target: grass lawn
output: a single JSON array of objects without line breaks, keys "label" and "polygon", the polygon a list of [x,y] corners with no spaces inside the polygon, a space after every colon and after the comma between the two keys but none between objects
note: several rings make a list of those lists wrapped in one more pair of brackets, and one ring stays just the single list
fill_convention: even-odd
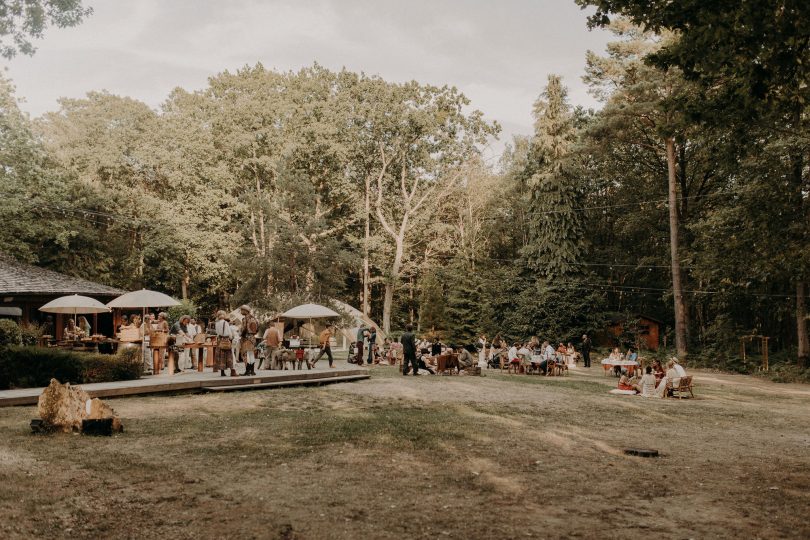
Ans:
[{"label": "grass lawn", "polygon": [[[563,379],[504,375],[485,370],[485,377],[401,377],[391,368],[373,368],[371,380],[314,388],[277,389],[239,393],[128,398],[109,401],[123,419],[126,432],[108,439],[74,435],[32,436],[27,423],[37,413],[34,407],[0,409],[0,538],[450,538],[746,538],[809,537],[810,477],[810,388],[799,385],[780,385],[748,377],[697,373],[697,400],[656,400],[607,394],[615,379],[603,377],[599,368]],[[625,456],[624,447],[658,448],[662,455],[654,459]]]}]

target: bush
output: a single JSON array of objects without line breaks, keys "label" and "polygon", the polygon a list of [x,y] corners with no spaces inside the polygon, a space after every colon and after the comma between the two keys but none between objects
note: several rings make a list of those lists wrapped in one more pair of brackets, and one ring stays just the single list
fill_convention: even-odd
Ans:
[{"label": "bush", "polygon": [[44,327],[34,323],[29,323],[27,324],[23,324],[20,328],[22,345],[27,346],[33,346],[38,345],[41,337],[44,333]]},{"label": "bush", "polygon": [[7,346],[0,350],[0,389],[38,387],[47,386],[53,377],[63,383],[79,384],[137,379],[141,376],[143,367],[140,356],[125,350],[119,355],[109,355],[36,347]]},{"label": "bush", "polygon": [[190,300],[183,300],[179,305],[170,307],[166,311],[169,324],[172,325],[178,321],[182,315],[187,315],[192,318],[196,318],[197,312],[197,306]]},{"label": "bush", "polygon": [[0,346],[11,345],[21,345],[22,340],[20,327],[14,321],[7,319],[0,319]]}]

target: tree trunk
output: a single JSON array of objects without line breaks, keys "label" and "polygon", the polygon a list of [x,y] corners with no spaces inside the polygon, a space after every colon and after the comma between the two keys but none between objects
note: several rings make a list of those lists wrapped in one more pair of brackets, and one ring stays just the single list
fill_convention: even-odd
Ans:
[{"label": "tree trunk", "polygon": [[190,283],[190,274],[187,268],[184,268],[183,273],[181,284],[181,294],[183,300],[188,300],[189,296],[188,290]]},{"label": "tree trunk", "polygon": [[687,355],[686,326],[686,308],[681,279],[681,269],[679,257],[679,224],[677,200],[677,184],[675,146],[673,137],[665,140],[666,146],[668,173],[668,190],[670,235],[671,267],[675,322],[675,344],[677,356],[682,359]]},{"label": "tree trunk", "polygon": [[391,272],[385,286],[385,291],[383,311],[383,330],[386,334],[390,334],[391,324],[391,316],[393,304],[393,299],[395,287],[400,275],[402,260],[404,252],[404,233],[396,238],[396,247],[394,259],[391,268]]},{"label": "tree trunk", "polygon": [[805,297],[807,293],[806,288],[806,283],[803,279],[797,282],[796,293],[796,310],[798,346],[798,360],[799,366],[807,366],[810,362],[810,338],[808,335],[806,312]]},{"label": "tree trunk", "polygon": [[307,264],[307,269],[305,277],[305,292],[310,293],[314,290],[315,280],[315,272],[312,260],[314,258],[316,251],[316,246],[315,241],[311,241],[306,244],[309,256]]},{"label": "tree trunk", "polygon": [[363,253],[363,268],[362,285],[363,289],[362,296],[362,311],[364,315],[369,316],[370,310],[370,281],[369,258],[370,227],[371,209],[371,203],[370,198],[371,186],[370,177],[366,175],[365,186],[365,227]]}]

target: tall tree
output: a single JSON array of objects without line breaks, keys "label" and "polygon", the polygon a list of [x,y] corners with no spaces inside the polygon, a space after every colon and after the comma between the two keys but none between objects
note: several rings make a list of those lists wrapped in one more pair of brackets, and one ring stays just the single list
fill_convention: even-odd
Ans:
[{"label": "tall tree", "polygon": [[534,106],[535,130],[531,145],[527,172],[529,195],[528,201],[530,242],[523,250],[528,266],[545,278],[560,278],[570,274],[581,254],[582,242],[582,230],[577,200],[578,196],[575,181],[566,169],[571,151],[576,139],[572,110],[567,100],[567,91],[558,75],[550,75],[546,87]]},{"label": "tall tree", "polygon": [[700,116],[712,122],[735,124],[744,130],[753,118],[765,121],[774,136],[788,135],[792,170],[785,211],[797,217],[789,228],[790,244],[800,249],[791,260],[795,290],[797,353],[800,363],[810,360],[810,345],[805,308],[810,267],[806,247],[809,242],[810,208],[807,167],[809,125],[807,110],[810,99],[810,10],[804,0],[754,0],[746,2],[706,2],[691,0],[676,3],[665,0],[576,0],[582,5],[595,5],[598,11],[590,18],[590,25],[608,25],[612,14],[619,14],[653,31],[667,29],[677,33],[678,39],[673,40],[650,57],[650,62],[664,68],[679,67],[686,77],[699,83],[704,91],[691,104]]},{"label": "tall tree", "polygon": [[391,248],[390,263],[386,271],[383,307],[383,330],[390,331],[395,292],[400,287],[404,263],[420,219],[431,214],[442,197],[460,178],[458,168],[465,158],[476,153],[476,145],[484,142],[487,136],[497,134],[498,126],[485,123],[480,112],[465,113],[469,100],[455,88],[426,86],[413,82],[397,85],[369,80],[368,96],[375,104],[374,114],[369,120],[372,133],[379,133],[375,174],[375,196],[373,200],[375,217],[388,239]]},{"label": "tall tree", "polygon": [[708,189],[707,179],[712,177],[710,173],[702,177],[697,191],[691,193],[687,165],[688,148],[695,148],[689,129],[690,125],[679,105],[679,100],[690,90],[677,69],[662,70],[645,64],[645,58],[674,37],[670,35],[658,36],[634,25],[626,19],[617,19],[611,23],[611,28],[622,40],[608,45],[608,57],[600,57],[592,52],[588,54],[585,81],[590,84],[595,95],[607,101],[595,129],[602,130],[601,139],[622,134],[621,141],[630,137],[638,152],[651,153],[653,166],[660,171],[665,183],[669,217],[668,225],[671,278],[675,325],[675,342],[677,354],[681,357],[687,354],[688,320],[682,264],[683,249],[682,226],[690,197],[701,196],[701,190]]}]

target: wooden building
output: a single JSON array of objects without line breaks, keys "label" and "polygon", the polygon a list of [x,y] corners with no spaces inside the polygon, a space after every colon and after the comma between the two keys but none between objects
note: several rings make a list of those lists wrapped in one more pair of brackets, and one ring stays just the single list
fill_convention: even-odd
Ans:
[{"label": "wooden building", "polygon": [[[658,351],[661,331],[664,322],[649,316],[641,314],[616,314],[612,315],[609,321],[609,325],[605,332],[606,336],[612,343],[604,342],[603,346],[622,346],[633,345],[639,348],[654,351]],[[623,343],[623,335],[625,341],[630,336],[634,336],[634,342]]]},{"label": "wooden building", "polygon": [[[19,313],[19,320],[23,325],[29,322],[43,324],[49,314],[38,311],[41,306],[58,297],[73,294],[94,297],[104,304],[126,292],[122,290],[83,279],[70,276],[21,262],[6,254],[0,252],[0,308],[9,308],[3,311]],[[94,332],[112,335],[113,323],[111,314],[87,315]],[[56,339],[61,339],[67,316],[52,314]],[[18,312],[12,308],[19,308]]]}]

